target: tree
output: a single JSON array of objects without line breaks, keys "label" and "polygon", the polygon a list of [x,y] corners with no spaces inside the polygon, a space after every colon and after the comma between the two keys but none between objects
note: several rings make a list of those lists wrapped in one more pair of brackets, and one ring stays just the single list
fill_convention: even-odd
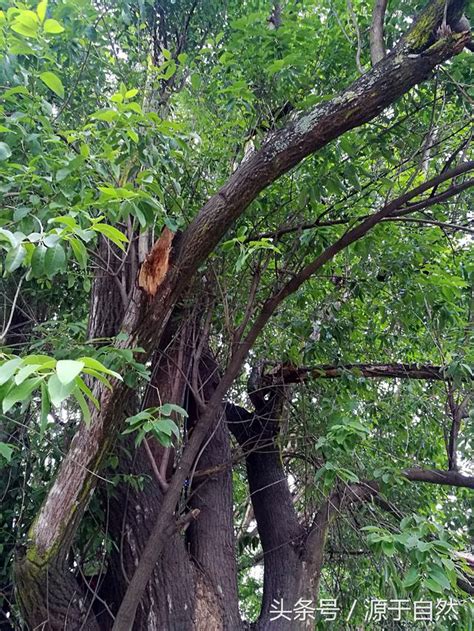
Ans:
[{"label": "tree", "polygon": [[[474,479],[469,462],[472,368],[472,231],[469,198],[474,162],[470,160],[470,31],[463,20],[464,1],[433,0],[413,17],[415,8],[402,6],[387,17],[379,2],[370,23],[367,4],[232,2],[118,2],[113,4],[44,0],[37,5],[14,5],[1,12],[3,105],[0,150],[4,202],[0,238],[3,254],[4,318],[0,375],[3,426],[0,447],[5,485],[3,576],[7,576],[2,605],[9,628],[80,629],[301,629],[327,626],[332,612],[322,609],[314,623],[308,602],[337,597],[344,616],[361,593],[366,598],[459,599],[456,621],[439,613],[441,628],[471,628],[473,615],[465,596],[473,591],[469,552],[469,495]],[[352,620],[362,621],[366,612],[358,607]]]}]

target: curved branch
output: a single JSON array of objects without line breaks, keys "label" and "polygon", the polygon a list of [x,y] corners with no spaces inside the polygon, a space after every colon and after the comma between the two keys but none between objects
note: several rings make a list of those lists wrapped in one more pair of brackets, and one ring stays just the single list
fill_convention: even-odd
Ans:
[{"label": "curved branch", "polygon": [[[310,278],[329,261],[350,245],[363,237],[385,218],[393,216],[402,208],[406,208],[410,200],[432,189],[436,184],[456,177],[461,174],[474,169],[474,161],[470,161],[461,164],[447,172],[436,176],[426,181],[385,205],[381,210],[369,216],[354,227],[348,230],[338,239],[329,246],[318,256],[305,266],[296,274],[276,293],[271,296],[263,306],[261,314],[256,320],[253,328],[259,330],[256,334],[251,330],[248,336],[257,335],[281,303],[289,296],[297,291],[301,285]],[[418,210],[423,201],[412,205],[408,210],[404,210],[403,214]]]},{"label": "curved branch", "polygon": [[384,58],[386,53],[384,41],[384,19],[388,0],[376,0],[372,16],[372,22],[370,32],[370,48],[372,65],[376,64]]},{"label": "curved branch", "polygon": [[463,232],[467,234],[474,234],[474,229],[469,226],[460,225],[436,220],[434,219],[425,219],[409,217],[392,217],[384,219],[383,221],[394,222],[399,222],[417,224],[421,226],[432,226],[441,228],[443,230],[451,230],[455,232]]}]

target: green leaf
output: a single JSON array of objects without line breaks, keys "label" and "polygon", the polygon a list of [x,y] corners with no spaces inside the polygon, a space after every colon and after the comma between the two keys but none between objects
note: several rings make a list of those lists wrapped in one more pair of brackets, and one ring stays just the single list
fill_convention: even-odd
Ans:
[{"label": "green leaf", "polygon": [[430,542],[426,542],[421,540],[417,542],[417,546],[416,546],[419,551],[424,552],[428,551],[432,547]]},{"label": "green leaf", "polygon": [[70,360],[59,360],[56,365],[56,373],[59,380],[63,385],[67,385],[75,379],[80,373],[84,369],[84,364],[82,361]]},{"label": "green leaf", "polygon": [[19,370],[15,376],[14,381],[16,385],[19,385],[27,378],[32,374],[37,371],[40,366],[39,364],[30,364],[24,366]]},{"label": "green leaf", "polygon": [[84,422],[88,426],[90,425],[91,417],[90,411],[87,403],[80,389],[76,388],[74,392],[74,396],[77,401],[82,413]]},{"label": "green leaf", "polygon": [[88,357],[81,357],[77,360],[82,362],[86,368],[89,368],[101,373],[107,374],[113,376],[121,381],[122,379],[121,375],[115,371],[109,369],[101,363],[101,362],[94,358]]},{"label": "green leaf", "polygon": [[179,437],[179,429],[175,423],[170,419],[162,419],[156,423],[155,427],[157,431],[162,432],[168,436],[171,436],[173,433],[177,437]]},{"label": "green leaf", "polygon": [[16,357],[7,361],[0,366],[0,385],[2,385],[8,381],[15,373],[19,367],[22,363],[22,358]]},{"label": "green leaf", "polygon": [[170,403],[166,403],[158,408],[160,414],[167,417],[173,412],[175,412],[180,415],[186,418],[189,416],[186,410],[178,405]]},{"label": "green leaf", "polygon": [[109,109],[103,109],[105,110],[101,110],[97,111],[91,115],[91,118],[98,120],[109,122],[113,121],[118,115],[118,111]]},{"label": "green leaf", "polygon": [[34,378],[23,381],[20,386],[13,385],[3,399],[2,406],[3,413],[6,414],[16,403],[24,401],[28,399],[33,391],[38,387],[41,381],[41,378]]},{"label": "green leaf", "polygon": [[31,266],[34,276],[38,278],[44,275],[45,259],[47,248],[41,242],[35,249],[32,256],[31,261]]},{"label": "green leaf", "polygon": [[[126,419],[126,423],[133,426],[137,425],[141,425],[143,421],[146,421],[153,418],[153,413],[149,410],[144,410],[132,416],[131,416]],[[132,431],[136,431],[134,427]]]},{"label": "green leaf", "polygon": [[[21,14],[11,26],[11,29],[15,32],[26,37],[33,38],[37,38],[37,26],[36,22],[32,19],[27,19],[27,16]],[[28,13],[23,11],[22,14]]]},{"label": "green leaf", "polygon": [[0,229],[0,240],[6,241],[10,243],[11,247],[16,247],[16,245],[18,245],[17,241],[14,235],[11,231],[1,228]]},{"label": "green leaf", "polygon": [[46,236],[43,240],[44,244],[49,248],[51,248],[57,244],[60,240],[60,236],[59,235],[55,233],[51,233]]},{"label": "green leaf", "polygon": [[11,460],[12,455],[14,450],[14,446],[10,444],[4,442],[0,442],[0,456],[1,456],[9,463]]},{"label": "green leaf", "polygon": [[[24,41],[14,40],[11,45],[9,49],[10,54],[15,55],[35,55],[35,50]],[[32,37],[36,37],[36,33],[29,35]]]},{"label": "green leaf", "polygon": [[381,547],[384,554],[388,556],[394,556],[396,551],[394,544],[391,542],[386,541],[382,541]]},{"label": "green leaf", "polygon": [[14,100],[10,97],[20,94],[28,96],[29,92],[25,86],[17,86],[10,88],[3,93],[2,95],[2,99],[9,100]]},{"label": "green leaf", "polygon": [[47,33],[54,34],[58,34],[64,32],[64,28],[59,22],[54,19],[47,19],[44,23],[44,31]]},{"label": "green leaf", "polygon": [[68,177],[71,173],[70,169],[66,168],[61,168],[63,169],[59,169],[56,173],[56,180],[58,183],[62,181]]},{"label": "green leaf", "polygon": [[102,374],[90,368],[84,368],[84,374],[86,374],[94,377],[97,379],[107,387],[112,390],[112,387],[109,380]]},{"label": "green leaf", "polygon": [[406,575],[404,580],[403,581],[403,586],[408,589],[408,588],[412,587],[418,583],[420,579],[420,575],[418,571],[415,567],[411,567],[407,574]]},{"label": "green leaf", "polygon": [[441,568],[437,566],[431,566],[429,573],[429,578],[434,580],[446,590],[450,589],[451,584],[448,578]]},{"label": "green leaf", "polygon": [[12,154],[12,152],[8,144],[4,142],[0,142],[0,161],[3,161],[8,159]]},{"label": "green leaf", "polygon": [[64,98],[64,87],[59,77],[54,73],[50,71],[40,73],[40,78],[47,87],[51,90],[58,96],[61,98]]},{"label": "green leaf", "polygon": [[142,114],[142,110],[140,105],[136,102],[129,102],[131,103],[127,103],[124,107],[124,109],[135,112],[138,114]]},{"label": "green leaf", "polygon": [[79,227],[76,221],[73,217],[66,215],[64,216],[55,217],[50,219],[49,218],[49,223],[60,223],[65,225],[72,230],[74,230],[78,228]]},{"label": "green leaf", "polygon": [[65,399],[69,396],[76,386],[74,380],[64,385],[58,378],[56,373],[49,378],[48,383],[48,391],[51,402],[54,406],[59,406],[62,402]]},{"label": "green leaf", "polygon": [[50,409],[50,403],[47,386],[44,381],[41,384],[41,410],[39,428],[40,438],[43,437],[47,427],[48,421],[48,416]]},{"label": "green leaf", "polygon": [[87,251],[83,243],[79,239],[73,238],[70,240],[70,244],[73,251],[74,255],[80,266],[83,269],[87,268],[88,258]]},{"label": "green leaf", "polygon": [[66,262],[66,257],[65,252],[62,246],[58,243],[52,247],[48,248],[45,254],[44,261],[44,270],[47,276],[51,278],[57,273],[64,270]]},{"label": "green leaf", "polygon": [[202,81],[200,75],[199,75],[195,73],[191,75],[191,84],[193,89],[197,91],[201,86]]},{"label": "green leaf", "polygon": [[442,594],[444,591],[443,587],[435,580],[431,578],[427,578],[424,582],[425,586],[431,591],[438,594]]},{"label": "green leaf", "polygon": [[154,431],[155,436],[157,439],[163,446],[168,447],[172,447],[173,443],[171,437],[165,433],[163,433],[158,430]]},{"label": "green leaf", "polygon": [[26,255],[26,250],[22,244],[16,245],[16,247],[9,250],[5,259],[5,270],[10,273],[14,271],[20,267]]},{"label": "green leaf", "polygon": [[46,0],[41,0],[38,5],[36,9],[37,14],[39,18],[40,22],[43,22],[45,18],[47,9],[48,1]]},{"label": "green leaf", "polygon": [[33,354],[27,356],[23,358],[23,363],[26,365],[37,364],[43,368],[53,368],[56,364],[56,360],[48,355],[37,354]]},{"label": "green leaf", "polygon": [[128,242],[128,238],[116,228],[108,224],[100,223],[92,225],[92,229],[102,234],[112,241],[116,245],[125,252],[124,242]]},{"label": "green leaf", "polygon": [[84,393],[97,409],[99,409],[99,402],[90,389],[85,383],[82,378],[78,377],[77,377],[75,381],[79,389]]}]

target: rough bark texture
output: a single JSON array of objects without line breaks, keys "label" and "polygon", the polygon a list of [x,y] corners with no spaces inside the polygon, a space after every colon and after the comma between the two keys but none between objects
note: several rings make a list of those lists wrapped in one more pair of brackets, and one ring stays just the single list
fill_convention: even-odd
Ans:
[{"label": "rough bark texture", "polygon": [[[124,316],[125,307],[122,298],[118,278],[102,269],[98,269],[93,280],[89,312],[88,335],[90,339],[110,338],[116,335]],[[102,260],[107,264],[111,272],[116,272],[120,259],[119,250],[101,237],[99,242],[98,253]]]},{"label": "rough bark texture", "polygon": [[360,363],[337,366],[328,364],[306,367],[299,367],[288,365],[279,366],[271,370],[265,377],[265,383],[273,386],[279,383],[296,383],[312,379],[333,379],[340,378],[346,374],[356,377],[373,378],[390,378],[424,380],[442,381],[446,379],[446,369],[441,366],[429,365],[392,363],[386,364],[365,364]]},{"label": "rough bark texture", "polygon": [[279,430],[279,420],[273,407],[251,413],[237,406],[228,405],[226,413],[230,428],[245,453],[250,496],[264,555],[264,587],[261,613],[255,628],[283,630],[305,628],[305,624],[298,626],[298,622],[282,619],[271,621],[271,607],[273,602],[283,600],[287,609],[292,609],[298,598],[303,597],[308,586],[303,579],[305,571],[302,556],[302,547],[304,532],[297,518],[288,484],[288,479],[283,466],[277,441]]},{"label": "rough bark texture", "polygon": [[[214,428],[206,437],[202,454],[196,462],[195,467],[201,469],[210,469],[224,463],[230,464],[202,481],[194,481],[191,477],[189,490],[190,496],[188,504],[191,510],[199,510],[198,518],[190,524],[186,534],[192,562],[200,569],[200,588],[207,593],[207,601],[215,603],[215,623],[212,629],[239,629],[241,624],[238,606],[237,577],[233,515],[232,473],[229,435],[223,407],[218,411]],[[217,366],[208,353],[201,362],[200,377],[202,384],[202,394],[205,400],[209,400],[218,380]],[[190,407],[190,427],[199,419],[198,410]]]},{"label": "rough bark texture", "polygon": [[[46,571],[30,562],[28,572],[15,572],[15,579],[16,589],[20,606],[26,614],[25,619],[29,630],[38,628],[50,631],[64,631],[64,629],[84,629],[84,631],[101,631],[91,607],[91,595],[85,596],[68,567],[59,567],[51,563]],[[24,559],[20,552],[17,567],[23,567]]]},{"label": "rough bark texture", "polygon": [[[128,459],[128,474],[146,476],[143,490],[138,490],[126,483],[122,483],[111,493],[110,506],[110,534],[116,546],[110,555],[111,563],[105,579],[101,597],[105,598],[114,613],[116,612],[125,592],[132,574],[139,561],[162,501],[162,495],[147,459],[143,446],[133,453],[133,441],[129,440],[127,446],[132,448],[132,457]],[[183,536],[177,533],[169,541],[166,549],[155,569],[139,607],[133,629],[140,630],[158,631],[162,629],[173,631],[195,631],[195,583],[197,576],[189,560]],[[126,461],[123,453],[121,459],[121,470],[125,471]],[[108,619],[107,626],[103,623],[102,628],[110,629],[112,620]]]},{"label": "rough bark texture", "polygon": [[[108,521],[110,525],[110,534],[115,545],[110,554],[110,566],[103,584],[101,595],[109,605],[113,613],[117,611],[132,575],[139,561],[162,503],[163,493],[155,477],[143,443],[137,450],[132,438],[120,441],[117,447],[120,474],[144,479],[143,489],[137,488],[125,479],[115,489],[109,490],[110,515]],[[137,612],[134,629],[156,631],[163,629],[190,631],[195,630],[195,588],[196,574],[189,560],[183,535],[176,533],[170,540],[166,550],[156,567]],[[159,405],[161,400],[183,404],[185,375],[179,371],[179,342],[174,342],[168,333],[165,337],[164,352],[156,354],[151,369],[152,377],[144,399],[143,408]],[[155,440],[148,438],[149,445],[158,468],[166,450]],[[102,615],[101,627],[111,629],[113,619]]]},{"label": "rough bark texture", "polygon": [[412,468],[404,471],[403,474],[408,480],[441,485],[455,486],[474,489],[474,476],[468,476],[456,471],[429,470],[427,469]]},{"label": "rough bark texture", "polygon": [[[137,612],[133,629],[139,631],[197,631],[204,628],[216,630],[239,629],[241,624],[238,606],[234,535],[233,537],[231,469],[226,468],[202,482],[187,483],[183,490],[180,505],[183,510],[199,510],[198,520],[190,523],[185,533],[178,532],[171,537],[164,553],[157,564]],[[164,497],[142,446],[136,451],[131,440],[120,450],[120,473],[146,477],[143,492],[124,482],[111,492],[109,517],[110,533],[115,544],[110,556],[111,562],[100,594],[115,614],[142,554]],[[195,402],[186,385],[191,370],[193,349],[190,344],[188,327],[184,323],[170,341],[168,334],[164,351],[157,353],[152,372],[153,377],[145,399],[144,407],[158,405],[164,401],[177,403],[188,408],[190,416],[188,431],[192,431],[198,413]],[[222,415],[196,466],[202,469],[230,460],[230,451],[228,431]],[[202,385],[200,395],[206,399],[212,392],[217,376],[215,363],[208,357],[200,363],[199,375]],[[148,440],[159,468],[166,451],[156,441]],[[110,629],[114,620],[104,612],[100,621],[101,629]],[[172,474],[174,450],[169,461],[168,477]]]}]

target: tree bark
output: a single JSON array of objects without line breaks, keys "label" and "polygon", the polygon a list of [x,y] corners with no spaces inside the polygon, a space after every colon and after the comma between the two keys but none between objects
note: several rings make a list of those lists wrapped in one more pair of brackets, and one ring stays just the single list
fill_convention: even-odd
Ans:
[{"label": "tree bark", "polygon": [[454,486],[474,489],[474,476],[465,475],[455,470],[448,471],[416,468],[403,470],[403,474],[408,480],[416,482],[422,482],[441,485]]},{"label": "tree bark", "polygon": [[[206,627],[216,631],[241,628],[236,578],[235,544],[234,540],[231,468],[227,466],[199,483],[188,480],[184,487],[180,501],[181,511],[199,511],[198,517],[189,524],[184,534],[179,532],[170,537],[163,555],[156,565],[137,613],[133,627],[137,631],[198,631]],[[111,564],[100,595],[116,613],[140,558],[163,501],[163,493],[156,480],[143,446],[135,451],[132,441],[128,441],[125,449],[120,449],[120,474],[147,475],[143,491],[122,482],[110,495],[110,533],[115,544],[111,554]],[[193,359],[193,346],[190,335],[190,326],[181,320],[173,340],[167,335],[166,349],[156,354],[157,359],[152,369],[152,379],[143,407],[158,405],[164,401],[176,403],[188,409],[190,417],[187,431],[191,433],[198,414],[197,405],[188,385],[191,378]],[[231,460],[228,431],[222,415],[195,466],[207,468]],[[199,363],[200,396],[205,400],[211,395],[217,379],[217,366],[207,354]],[[148,441],[159,469],[167,451],[150,437]],[[101,620],[101,628],[110,630],[113,620],[104,614]],[[172,475],[174,453],[172,449],[166,478]]]},{"label": "tree bark", "polygon": [[[125,449],[122,448],[120,471],[129,475],[145,476],[143,489],[138,489],[124,482],[111,492],[109,521],[110,525],[110,536],[115,544],[110,554],[110,566],[105,578],[101,595],[115,614],[118,609],[130,580],[139,561],[162,503],[162,493],[154,477],[143,446],[135,451],[133,447],[133,440],[128,440],[125,446],[130,454],[128,459],[125,455]],[[189,560],[184,537],[177,532],[169,541],[163,555],[158,562],[139,606],[133,628],[137,631],[159,631],[165,629],[172,631],[195,631],[195,609],[196,605],[195,588],[197,573]],[[103,614],[101,627],[104,631],[111,628],[113,620]]]},{"label": "tree bark", "polygon": [[226,408],[227,419],[231,430],[245,454],[249,491],[264,556],[264,587],[260,616],[254,627],[259,631],[269,628],[279,631],[294,629],[305,629],[306,625],[284,618],[272,619],[272,604],[283,602],[286,609],[291,610],[299,598],[307,596],[308,583],[302,556],[304,530],[298,521],[288,483],[288,478],[283,466],[277,441],[279,430],[279,419],[273,416],[276,412],[271,408],[267,411],[250,413],[240,407],[228,404]]},{"label": "tree bark", "polygon": [[282,384],[298,383],[307,381],[311,379],[334,379],[349,375],[356,377],[373,378],[388,378],[441,381],[447,380],[447,368],[429,364],[373,363],[369,364],[361,363],[334,365],[329,364],[312,366],[301,366],[283,365],[277,366],[264,375],[263,386],[269,388]]},{"label": "tree bark", "polygon": [[[199,483],[190,478],[188,490],[190,494],[188,505],[190,510],[198,510],[199,514],[196,520],[192,521],[186,533],[191,560],[200,571],[197,589],[203,591],[207,597],[198,593],[197,600],[202,599],[215,604],[214,624],[209,628],[216,629],[233,629],[237,631],[242,627],[238,605],[237,572],[233,515],[233,496],[230,442],[223,406],[217,412],[216,424],[205,439],[203,452],[196,461],[194,468],[211,469],[223,463],[229,464]],[[211,397],[219,378],[217,365],[207,351],[200,364],[201,395],[206,402]],[[190,408],[190,429],[199,420],[199,412],[194,403]]]}]

